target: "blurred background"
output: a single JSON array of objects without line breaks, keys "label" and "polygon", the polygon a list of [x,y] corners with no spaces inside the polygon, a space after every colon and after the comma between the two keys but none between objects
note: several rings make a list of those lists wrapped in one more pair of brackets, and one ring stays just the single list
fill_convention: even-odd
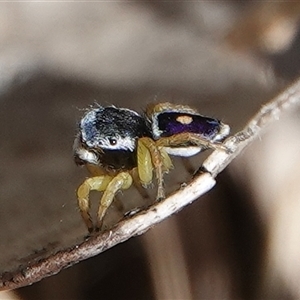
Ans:
[{"label": "blurred background", "polygon": [[[198,109],[202,114],[218,118],[231,126],[233,134],[239,131],[260,107],[298,77],[300,68],[300,33],[299,28],[300,2],[236,1],[166,2],[162,1],[120,2],[25,2],[0,4],[0,126],[1,130],[0,195],[0,272],[2,276],[20,267],[83,241],[87,233],[77,208],[75,190],[88,174],[73,163],[72,146],[78,122],[85,108],[94,103],[127,107],[142,112],[148,103],[166,101],[186,104]],[[216,188],[176,215],[156,226],[142,236],[134,238],[103,253],[32,285],[13,292],[0,293],[0,299],[250,299],[300,299],[300,167],[300,137],[299,110],[284,115],[273,125],[222,173],[218,176]],[[153,203],[153,189],[145,200],[132,188],[118,197],[110,209],[105,221],[111,227],[129,210]],[[165,178],[169,194],[179,188],[181,183],[191,181],[191,174],[210,152],[189,159],[189,168],[178,158],[174,159],[175,169]],[[97,193],[92,196],[95,211],[99,197]]]}]

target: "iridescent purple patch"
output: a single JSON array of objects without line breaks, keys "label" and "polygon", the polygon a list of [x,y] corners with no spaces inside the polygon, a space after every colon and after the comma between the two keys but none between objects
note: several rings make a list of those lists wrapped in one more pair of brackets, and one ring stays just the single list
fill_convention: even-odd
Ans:
[{"label": "iridescent purple patch", "polygon": [[218,134],[221,124],[219,120],[194,114],[181,113],[175,112],[166,112],[161,114],[157,116],[159,129],[162,131],[161,137],[165,137],[172,136],[172,135],[186,132],[199,134],[204,137],[210,139],[214,138],[215,135]]}]

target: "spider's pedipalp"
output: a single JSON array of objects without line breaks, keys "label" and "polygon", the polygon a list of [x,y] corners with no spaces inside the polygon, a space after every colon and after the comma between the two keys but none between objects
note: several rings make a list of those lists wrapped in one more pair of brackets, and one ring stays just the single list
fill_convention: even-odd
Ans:
[{"label": "spider's pedipalp", "polygon": [[148,146],[147,148],[147,143],[145,143],[144,138],[142,138],[138,140],[137,145],[137,164],[138,176],[140,181],[143,186],[147,186],[152,183],[153,175],[153,167],[151,155],[149,148]]},{"label": "spider's pedipalp", "polygon": [[[156,176],[158,188],[157,189],[157,200],[160,200],[165,198],[163,175],[164,171],[163,170],[163,160],[160,152],[157,146],[156,145],[155,141],[150,138],[146,137],[143,137],[139,139],[139,146],[143,145],[149,152],[151,156],[151,160]],[[143,166],[143,162],[138,163],[138,171]]]}]

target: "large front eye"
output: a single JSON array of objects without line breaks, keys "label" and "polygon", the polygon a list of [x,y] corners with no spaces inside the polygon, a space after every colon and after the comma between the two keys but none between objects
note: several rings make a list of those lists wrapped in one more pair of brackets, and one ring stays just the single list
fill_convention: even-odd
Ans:
[{"label": "large front eye", "polygon": [[117,144],[117,140],[114,138],[109,138],[109,141],[110,145],[114,146],[115,145]]}]

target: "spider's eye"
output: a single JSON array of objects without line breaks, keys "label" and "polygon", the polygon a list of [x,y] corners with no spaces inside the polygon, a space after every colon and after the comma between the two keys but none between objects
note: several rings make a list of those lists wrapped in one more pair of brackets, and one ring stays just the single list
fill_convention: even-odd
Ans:
[{"label": "spider's eye", "polygon": [[109,142],[112,146],[117,144],[117,140],[114,138],[109,138]]}]

